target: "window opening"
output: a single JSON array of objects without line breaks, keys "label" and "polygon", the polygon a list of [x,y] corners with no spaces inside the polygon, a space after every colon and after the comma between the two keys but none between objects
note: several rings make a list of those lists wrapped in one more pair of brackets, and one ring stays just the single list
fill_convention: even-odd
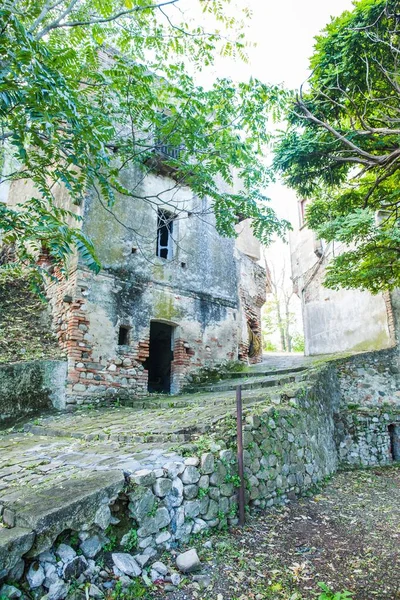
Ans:
[{"label": "window opening", "polygon": [[170,260],[173,258],[173,228],[175,216],[171,213],[160,208],[158,211],[157,230],[157,243],[156,254],[158,257]]},{"label": "window opening", "polygon": [[388,427],[388,431],[390,440],[390,454],[393,461],[397,461],[400,460],[400,444],[399,427],[394,424],[390,424]]},{"label": "window opening", "polygon": [[129,345],[129,327],[127,326],[120,326],[119,329],[118,341],[118,345]]},{"label": "window opening", "polygon": [[300,228],[302,228],[305,224],[305,216],[306,200],[304,199],[299,201],[299,212]]}]

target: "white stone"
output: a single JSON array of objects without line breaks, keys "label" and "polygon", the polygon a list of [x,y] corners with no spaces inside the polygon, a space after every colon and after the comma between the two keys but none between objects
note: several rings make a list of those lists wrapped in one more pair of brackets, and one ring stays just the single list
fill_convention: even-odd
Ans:
[{"label": "white stone", "polygon": [[60,544],[57,549],[56,553],[64,564],[72,560],[77,555],[75,550],[70,546],[65,544]]},{"label": "white stone", "polygon": [[48,591],[47,598],[49,600],[63,600],[68,595],[69,585],[62,580],[63,579],[59,579],[53,583],[50,587]]},{"label": "white stone", "polygon": [[56,582],[59,578],[56,565],[52,563],[44,563],[45,576],[44,585],[46,588],[50,588],[51,585]]},{"label": "white stone", "polygon": [[196,518],[194,524],[192,532],[194,534],[196,534],[202,531],[208,527],[207,523],[203,520],[199,518]]},{"label": "white stone", "polygon": [[184,573],[189,573],[198,570],[201,566],[201,565],[196,549],[191,549],[178,555],[176,559],[176,563],[179,570]]},{"label": "white stone", "polygon": [[100,599],[104,597],[104,595],[102,591],[95,585],[93,584],[91,584],[89,590],[89,596],[94,598],[96,599]]},{"label": "white stone", "polygon": [[22,596],[22,592],[17,588],[15,586],[4,584],[0,589],[0,598],[7,598],[11,600],[19,598]]},{"label": "white stone", "polygon": [[182,482],[185,484],[193,484],[198,482],[200,478],[200,473],[198,469],[194,466],[193,466],[188,465],[185,469],[181,476]]},{"label": "white stone", "polygon": [[110,524],[112,515],[110,509],[108,505],[104,504],[104,505],[100,506],[95,515],[94,522],[97,525],[102,529],[105,530]]},{"label": "white stone", "polygon": [[171,534],[167,531],[163,531],[158,535],[157,535],[155,540],[157,545],[162,544],[170,540],[171,538]]},{"label": "white stone", "polygon": [[45,563],[45,562],[50,563],[56,563],[56,558],[53,552],[49,551],[45,551],[40,554],[38,558],[39,558],[40,562]]},{"label": "white stone", "polygon": [[43,583],[45,579],[45,572],[43,566],[38,562],[34,562],[30,567],[27,574],[26,578],[30,588],[33,589],[40,587]]},{"label": "white stone", "polygon": [[98,536],[93,536],[83,541],[80,547],[83,553],[86,558],[94,558],[100,551],[102,547],[102,542]]},{"label": "white stone", "polygon": [[159,561],[158,561],[154,563],[153,563],[151,567],[153,569],[162,575],[166,575],[167,574],[169,570],[167,566],[163,563]]},{"label": "white stone", "polygon": [[167,462],[163,467],[163,468],[167,473],[169,478],[174,479],[184,471],[185,467],[185,465],[181,462]]},{"label": "white stone", "polygon": [[143,469],[135,472],[131,477],[136,484],[146,486],[151,485],[155,482],[156,478],[153,470]]},{"label": "white stone", "polygon": [[138,554],[134,556],[134,558],[136,561],[142,568],[147,564],[151,557],[149,555],[143,554]]},{"label": "white stone", "polygon": [[177,573],[172,573],[171,576],[171,583],[176,586],[177,586],[180,584],[181,580],[181,576]]},{"label": "white stone", "polygon": [[126,553],[113,553],[112,558],[115,566],[125,575],[137,577],[141,574],[142,570],[138,564],[135,560],[130,554]]},{"label": "white stone", "polygon": [[192,466],[196,467],[199,465],[200,461],[198,457],[189,457],[185,459],[184,464],[187,466]]},{"label": "white stone", "polygon": [[153,583],[159,580],[163,580],[164,578],[164,576],[157,571],[156,571],[153,569],[151,569],[150,572],[150,576],[152,583]]},{"label": "white stone", "polygon": [[170,479],[168,478],[158,478],[154,484],[153,487],[153,491],[155,495],[161,498],[163,498],[170,491],[172,487],[172,483]]}]

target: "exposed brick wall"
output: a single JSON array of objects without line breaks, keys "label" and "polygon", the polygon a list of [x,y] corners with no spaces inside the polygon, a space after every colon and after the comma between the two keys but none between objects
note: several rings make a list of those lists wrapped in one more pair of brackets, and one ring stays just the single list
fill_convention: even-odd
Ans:
[{"label": "exposed brick wall", "polygon": [[[112,280],[107,273],[101,283],[95,283],[94,277],[78,267],[67,279],[49,285],[48,294],[52,305],[55,330],[60,345],[66,354],[68,362],[68,374],[66,396],[68,405],[89,403],[103,399],[109,400],[128,395],[147,395],[148,373],[145,367],[150,348],[150,323],[154,316],[151,307],[142,324],[136,327],[136,321],[130,320],[131,308],[124,306],[122,313],[115,311],[115,297],[109,293],[113,288]],[[171,392],[176,393],[181,389],[190,373],[204,367],[238,358],[238,335],[242,317],[236,307],[230,306],[227,313],[220,306],[216,300],[210,312],[213,316],[200,325],[204,313],[199,313],[197,327],[191,328],[190,322],[177,327],[171,371]],[[241,309],[256,338],[261,339],[261,308],[265,298],[265,271],[250,260],[249,277],[254,278],[253,269],[257,276],[257,283],[250,288],[244,283],[241,290]],[[129,340],[129,345],[117,345],[117,326],[122,323],[131,328],[137,338]],[[241,341],[240,352],[242,358],[248,360],[249,340]],[[250,358],[250,362],[258,362],[261,358],[261,345],[255,355]],[[99,333],[105,326],[107,331],[102,338],[103,347],[98,345]],[[174,296],[184,308],[190,300]],[[109,312],[107,301],[101,305],[102,298],[109,299],[113,307]],[[132,309],[137,305],[132,297]],[[193,314],[193,319],[197,324],[197,315]]]},{"label": "exposed brick wall", "polygon": [[69,276],[68,280],[62,280],[49,286],[48,293],[53,309],[53,316],[55,331],[61,348],[65,351],[68,362],[68,373],[66,391],[66,404],[71,405],[92,402],[94,398],[112,398],[123,390],[130,391],[138,395],[147,393],[147,372],[144,368],[143,363],[149,355],[149,342],[148,338],[130,346],[122,346],[117,355],[111,359],[94,360],[92,338],[90,332],[90,316],[87,311],[86,300],[83,294],[85,290],[81,285],[77,286],[77,272]]},{"label": "exposed brick wall", "polygon": [[[265,269],[258,264],[246,258],[246,272],[251,266],[251,274],[247,273],[251,277],[253,286],[243,285],[240,286],[239,293],[243,315],[247,323],[248,331],[248,335],[240,341],[238,356],[240,360],[254,364],[261,362],[262,358],[262,348],[261,333],[262,329],[261,316],[261,309],[266,299],[266,274]],[[247,280],[243,277],[245,284]]]}]

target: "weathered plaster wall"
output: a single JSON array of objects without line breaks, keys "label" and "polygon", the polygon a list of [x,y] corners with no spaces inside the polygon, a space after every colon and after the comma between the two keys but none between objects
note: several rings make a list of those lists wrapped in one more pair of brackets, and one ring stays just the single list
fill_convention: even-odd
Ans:
[{"label": "weathered plaster wall", "polygon": [[293,286],[302,301],[305,336],[305,352],[312,355],[351,351],[355,352],[359,351],[378,350],[394,346],[393,314],[391,304],[387,295],[381,294],[376,295],[356,290],[330,290],[323,286],[326,268],[334,253],[336,255],[344,249],[342,245],[332,244],[326,245],[315,239],[315,233],[304,226],[293,231],[290,237]]},{"label": "weathered plaster wall", "polygon": [[59,409],[65,409],[65,385],[67,370],[66,362],[62,361],[40,360],[35,360],[4,365],[0,366],[0,423],[12,421],[29,414],[53,407]]},{"label": "weathered plaster wall", "polygon": [[[89,272],[80,270],[77,281],[77,288],[82,296],[81,300],[72,304],[70,310],[77,306],[77,329],[73,335],[78,343],[70,356],[69,387],[69,403],[91,401],[96,397],[109,397],[129,393],[141,394],[147,392],[147,372],[144,367],[149,351],[149,326],[151,320],[166,322],[174,325],[174,360],[172,364],[172,391],[177,391],[188,369],[236,358],[237,348],[237,307],[233,302],[212,298],[205,294],[201,296],[179,291],[150,282],[146,285],[138,284],[134,278],[123,280],[107,273],[95,277]],[[129,327],[130,342],[127,346],[118,346],[118,331],[121,324]],[[71,316],[66,316],[66,321],[71,323]]]},{"label": "weathered plaster wall", "polygon": [[[235,249],[235,241],[218,235],[215,228],[215,219],[208,201],[195,198],[189,188],[174,189],[175,182],[168,177],[155,173],[144,176],[139,170],[129,170],[123,174],[125,186],[136,189],[138,199],[119,197],[110,215],[96,194],[89,195],[85,202],[83,229],[92,238],[103,268],[97,277],[80,265],[63,284],[49,287],[49,295],[52,302],[59,341],[68,356],[67,405],[129,393],[142,394],[147,392],[146,360],[149,355],[149,336],[151,320],[170,324],[174,328],[173,337],[174,359],[172,363],[171,392],[178,392],[188,373],[201,367],[237,359],[239,344],[244,357],[248,348],[247,320],[251,315],[258,333],[260,328],[260,310],[265,298],[264,271],[251,259]],[[156,256],[157,220],[158,207],[173,212],[171,206],[178,207],[173,226],[173,256],[170,261]],[[129,344],[118,346],[118,332],[121,325],[129,328]],[[239,281],[241,302],[239,306]]]}]

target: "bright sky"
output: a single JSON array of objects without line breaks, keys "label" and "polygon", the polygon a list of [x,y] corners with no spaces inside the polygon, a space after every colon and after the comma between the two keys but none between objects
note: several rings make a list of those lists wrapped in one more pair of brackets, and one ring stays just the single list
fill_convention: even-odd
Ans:
[{"label": "bright sky", "polygon": [[[217,66],[216,73],[238,79],[246,79],[251,75],[269,83],[283,83],[289,88],[298,88],[308,77],[308,63],[313,51],[314,38],[330,20],[331,16],[338,16],[345,10],[352,10],[352,0],[236,0],[237,5],[247,4],[253,12],[253,18],[246,36],[248,40],[255,42],[256,46],[249,49],[249,64],[237,63],[233,64],[223,59]],[[267,193],[271,198],[274,207],[280,216],[290,219],[297,218],[297,208],[294,193],[279,183],[270,187]]]},{"label": "bright sky", "polygon": [[[253,19],[247,23],[246,40],[256,45],[247,48],[249,59],[247,64],[239,60],[233,61],[223,58],[217,58],[215,65],[196,76],[200,84],[206,85],[216,77],[230,77],[234,80],[247,80],[252,76],[265,82],[274,84],[283,83],[287,88],[296,89],[307,79],[309,59],[313,52],[314,38],[334,16],[339,16],[343,11],[352,9],[352,0],[231,0],[232,4],[228,13],[234,15],[233,11],[249,7],[253,14]],[[297,206],[294,192],[277,183],[269,187],[266,193],[271,199],[273,206],[280,217],[292,220],[297,218]],[[190,20],[207,22],[207,16],[194,10],[193,0],[183,0],[179,6]]]}]

